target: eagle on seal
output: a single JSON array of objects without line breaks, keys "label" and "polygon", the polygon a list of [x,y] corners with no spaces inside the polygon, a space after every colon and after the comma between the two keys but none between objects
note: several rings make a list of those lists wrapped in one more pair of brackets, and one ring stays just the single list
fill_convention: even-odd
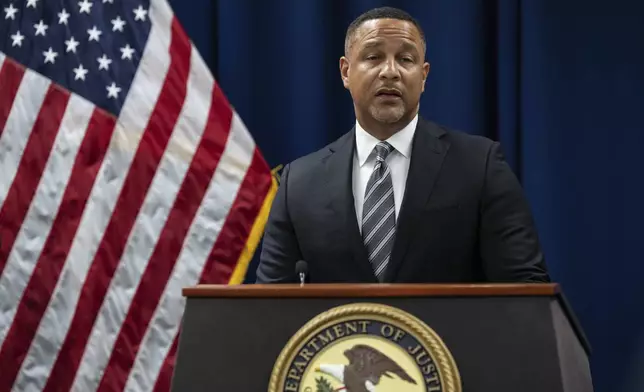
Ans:
[{"label": "eagle on seal", "polygon": [[376,388],[382,376],[393,378],[394,374],[401,379],[412,384],[417,385],[416,381],[408,374],[395,362],[390,358],[376,349],[370,346],[362,344],[357,344],[343,353],[349,361],[349,365],[322,364],[315,370],[329,375],[335,378],[339,381],[344,384],[344,387],[337,390],[346,390],[346,392],[377,392]]}]

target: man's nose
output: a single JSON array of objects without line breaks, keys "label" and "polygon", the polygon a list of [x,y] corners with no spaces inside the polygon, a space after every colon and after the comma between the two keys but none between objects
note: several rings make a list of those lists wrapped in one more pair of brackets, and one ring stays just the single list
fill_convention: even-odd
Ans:
[{"label": "man's nose", "polygon": [[384,63],[383,61],[382,68],[380,74],[380,79],[392,79],[396,80],[400,78],[400,73],[398,68],[398,64],[395,58],[388,58]]}]

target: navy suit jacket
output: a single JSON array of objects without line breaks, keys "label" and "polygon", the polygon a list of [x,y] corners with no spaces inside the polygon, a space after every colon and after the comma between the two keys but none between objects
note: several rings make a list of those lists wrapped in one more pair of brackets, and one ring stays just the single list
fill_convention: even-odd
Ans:
[{"label": "navy suit jacket", "polygon": [[[503,282],[548,282],[549,278],[531,213],[519,182],[504,159],[499,144],[488,139],[451,130],[420,118],[414,137],[406,189],[398,219],[395,241],[383,282],[452,283]],[[257,277],[257,283],[296,283],[295,263],[300,259],[308,263],[308,282],[319,283],[337,282],[356,283],[378,283],[369,261],[357,224],[352,188],[352,171],[355,137],[353,129],[330,145],[285,166],[265,231]]]}]

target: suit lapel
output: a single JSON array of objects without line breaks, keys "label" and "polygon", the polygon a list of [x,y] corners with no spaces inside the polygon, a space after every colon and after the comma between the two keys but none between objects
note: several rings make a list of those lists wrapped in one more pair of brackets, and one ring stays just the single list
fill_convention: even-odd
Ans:
[{"label": "suit lapel", "polygon": [[394,282],[405,256],[406,252],[410,245],[410,238],[413,234],[416,220],[429,199],[441,169],[444,158],[449,148],[449,143],[440,138],[446,133],[434,124],[419,119],[413,142],[410,166],[407,178],[404,197],[397,223],[396,237],[390,261],[385,273],[384,282]]},{"label": "suit lapel", "polygon": [[343,242],[348,242],[351,248],[352,256],[355,265],[368,281],[375,283],[378,281],[368,260],[368,256],[359,231],[356,215],[352,186],[353,157],[355,145],[354,129],[329,147],[331,154],[326,158],[325,173],[327,188],[330,194],[329,205],[340,228],[341,237],[336,240]]}]

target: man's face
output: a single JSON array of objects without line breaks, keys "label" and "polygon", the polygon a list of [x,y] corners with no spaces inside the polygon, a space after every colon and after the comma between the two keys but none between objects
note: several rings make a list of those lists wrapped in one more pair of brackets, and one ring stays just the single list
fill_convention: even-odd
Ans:
[{"label": "man's face", "polygon": [[350,90],[358,116],[368,122],[372,119],[380,123],[392,124],[404,120],[408,121],[415,115],[429,69],[429,64],[424,61],[424,48],[418,29],[410,22],[393,19],[378,19],[364,22],[354,33],[352,44],[346,57],[339,59],[344,87]]}]

